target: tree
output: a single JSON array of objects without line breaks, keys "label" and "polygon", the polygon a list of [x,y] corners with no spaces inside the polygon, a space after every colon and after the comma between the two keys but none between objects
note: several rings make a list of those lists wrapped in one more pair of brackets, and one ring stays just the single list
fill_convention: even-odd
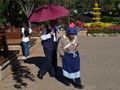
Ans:
[{"label": "tree", "polygon": [[24,12],[27,17],[29,17],[36,5],[37,6],[39,5],[37,4],[41,1],[39,0],[15,0],[20,6],[22,10],[22,12]]},{"label": "tree", "polygon": [[[15,0],[20,6],[21,7],[21,11],[19,12],[23,12],[26,16],[28,18],[32,12],[34,8],[35,8],[46,3],[46,0]],[[30,27],[31,27],[30,21],[29,23]]]},{"label": "tree", "polygon": [[76,10],[76,3],[80,0],[51,0],[51,3],[53,3],[61,5],[68,9],[69,9],[70,12],[68,16],[68,23],[71,15],[72,17],[74,14],[74,10]]},{"label": "tree", "polygon": [[4,13],[4,9],[5,10],[7,5],[8,5],[9,0],[3,1],[5,0],[0,0],[0,23],[5,23],[6,21],[6,19],[3,13]]}]

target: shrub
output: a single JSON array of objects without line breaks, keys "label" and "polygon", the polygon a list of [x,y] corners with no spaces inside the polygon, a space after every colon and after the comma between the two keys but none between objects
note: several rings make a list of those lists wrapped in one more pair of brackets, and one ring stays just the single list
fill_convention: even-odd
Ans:
[{"label": "shrub", "polygon": [[84,23],[84,26],[87,27],[97,27],[106,28],[107,27],[116,25],[117,24],[109,23],[97,22],[93,22],[95,23]]},{"label": "shrub", "polygon": [[98,34],[102,33],[107,34],[120,34],[120,30],[89,30],[88,29],[87,34]]},{"label": "shrub", "polygon": [[101,21],[106,22],[114,22],[120,24],[120,17],[107,16],[101,16]]}]

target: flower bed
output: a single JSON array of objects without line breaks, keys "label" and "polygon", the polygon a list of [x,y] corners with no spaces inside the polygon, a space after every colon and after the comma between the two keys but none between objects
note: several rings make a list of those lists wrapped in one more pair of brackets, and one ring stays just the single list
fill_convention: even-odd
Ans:
[{"label": "flower bed", "polygon": [[110,26],[105,28],[97,27],[88,27],[87,35],[100,36],[120,36],[120,25],[116,26]]},{"label": "flower bed", "polygon": [[120,30],[120,25],[116,25],[118,26],[114,26],[106,27],[106,29],[111,30]]},{"label": "flower bed", "polygon": [[84,26],[87,27],[97,27],[106,28],[107,27],[116,25],[117,24],[109,23],[97,22],[93,22],[91,23],[84,23]]}]

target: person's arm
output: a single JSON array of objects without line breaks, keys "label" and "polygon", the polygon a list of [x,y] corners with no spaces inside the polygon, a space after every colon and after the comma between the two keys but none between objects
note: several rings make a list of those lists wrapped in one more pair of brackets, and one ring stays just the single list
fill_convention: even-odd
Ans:
[{"label": "person's arm", "polygon": [[29,30],[29,34],[34,35],[35,33],[30,27]]},{"label": "person's arm", "polygon": [[25,37],[24,32],[25,29],[22,27],[21,31],[22,35],[22,37]]},{"label": "person's arm", "polygon": [[64,55],[63,45],[62,41],[62,37],[61,37],[58,43],[58,45],[57,50],[60,55],[60,57],[63,57]]},{"label": "person's arm", "polygon": [[76,38],[76,45],[75,50],[77,51],[78,50],[79,42],[77,35]]},{"label": "person's arm", "polygon": [[29,29],[29,33],[32,33],[32,29],[30,27]]},{"label": "person's arm", "polygon": [[44,27],[43,31],[41,35],[41,39],[44,40],[50,39],[53,34],[53,31],[49,32],[51,33],[46,34],[47,32],[46,28]]}]

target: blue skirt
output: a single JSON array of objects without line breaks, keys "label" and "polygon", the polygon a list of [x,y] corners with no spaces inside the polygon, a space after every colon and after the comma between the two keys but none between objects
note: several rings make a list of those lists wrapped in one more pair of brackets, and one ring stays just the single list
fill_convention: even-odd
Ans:
[{"label": "blue skirt", "polygon": [[80,59],[79,52],[77,51],[73,53],[70,53],[64,52],[64,56],[62,60],[63,74],[63,76],[68,77],[66,78],[73,79],[81,77],[80,76]]}]

